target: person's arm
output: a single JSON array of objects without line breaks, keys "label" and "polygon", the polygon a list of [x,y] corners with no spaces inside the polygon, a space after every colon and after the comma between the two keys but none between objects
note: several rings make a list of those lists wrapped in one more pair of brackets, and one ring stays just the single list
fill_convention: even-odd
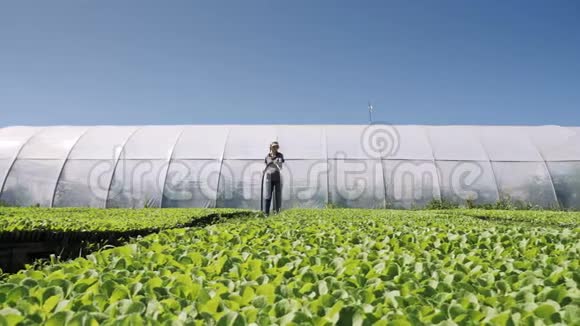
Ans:
[{"label": "person's arm", "polygon": [[282,170],[283,164],[285,162],[284,157],[282,153],[279,153],[279,158],[277,159],[277,163],[276,165],[278,166],[279,170]]},{"label": "person's arm", "polygon": [[267,168],[272,164],[276,166],[276,160],[271,157],[269,153],[265,158],[264,162],[265,162],[266,167],[264,168]]}]

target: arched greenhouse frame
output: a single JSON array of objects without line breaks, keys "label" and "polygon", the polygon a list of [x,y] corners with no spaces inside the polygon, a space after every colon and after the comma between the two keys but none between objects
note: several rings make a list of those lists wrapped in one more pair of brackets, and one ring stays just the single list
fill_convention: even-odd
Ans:
[{"label": "arched greenhouse frame", "polygon": [[505,198],[547,208],[580,209],[580,128],[553,126],[453,126],[375,125],[187,125],[165,126],[61,126],[41,127],[17,126],[0,128],[0,200],[6,204],[22,206],[37,205],[51,207],[228,207],[259,208],[261,175],[269,144],[273,139],[279,141],[286,160],[283,172],[283,207],[326,207],[405,208],[422,207],[431,201],[441,199],[461,204],[469,200],[478,204],[493,203]]}]

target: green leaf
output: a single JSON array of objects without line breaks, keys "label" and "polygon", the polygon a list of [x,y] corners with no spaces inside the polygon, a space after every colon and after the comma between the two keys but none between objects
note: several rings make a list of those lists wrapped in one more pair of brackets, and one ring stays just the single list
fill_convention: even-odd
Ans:
[{"label": "green leaf", "polygon": [[172,298],[168,298],[168,299],[161,300],[160,303],[164,309],[175,312],[181,310],[181,306],[179,303],[179,302]]},{"label": "green leaf", "polygon": [[499,314],[498,314],[490,320],[493,325],[500,326],[508,325],[508,321],[509,323],[511,313],[508,311],[506,311]]},{"label": "green leaf", "polygon": [[242,305],[246,305],[250,303],[253,299],[255,296],[255,292],[252,287],[248,286],[247,286],[242,290],[241,303]]},{"label": "green leaf", "polygon": [[269,303],[273,303],[274,302],[275,294],[275,289],[276,289],[274,285],[267,283],[257,287],[256,292],[257,295],[260,295],[265,297]]},{"label": "green leaf", "polygon": [[573,324],[580,320],[580,307],[577,305],[569,305],[564,308],[564,316],[563,321],[569,324]]},{"label": "green leaf", "polygon": [[220,305],[220,301],[218,297],[216,297],[212,299],[206,302],[207,303],[200,304],[200,311],[206,312],[213,315],[217,313]]},{"label": "green leaf", "polygon": [[268,304],[268,300],[265,296],[259,295],[261,296],[256,296],[252,301],[252,305],[257,308],[263,308],[267,306]]},{"label": "green leaf", "polygon": [[555,302],[562,303],[562,300],[568,295],[568,291],[564,288],[562,287],[558,287],[551,290],[547,294],[546,298],[554,301]]},{"label": "green leaf", "polygon": [[448,309],[448,314],[452,320],[466,313],[466,311],[461,305],[455,304],[451,304]]},{"label": "green leaf", "polygon": [[73,285],[69,280],[65,279],[52,279],[49,283],[50,286],[54,286],[61,289],[62,290],[63,298],[68,296],[71,292],[73,287]]},{"label": "green leaf", "polygon": [[276,317],[281,317],[289,313],[293,310],[292,307],[291,303],[287,299],[283,299],[276,303],[274,307]]},{"label": "green leaf", "polygon": [[228,312],[218,320],[217,326],[243,326],[247,325],[246,321],[243,316],[235,312]]},{"label": "green leaf", "polygon": [[145,312],[146,310],[146,306],[141,302],[135,302],[135,301],[130,304],[125,313],[128,314],[136,313],[137,314],[141,314]]},{"label": "green leaf", "polygon": [[2,322],[2,324],[10,326],[15,325],[24,320],[24,319],[25,318],[19,310],[11,308],[5,308],[0,310],[0,322]]},{"label": "green leaf", "polygon": [[53,310],[61,300],[60,296],[56,295],[53,295],[45,301],[42,307],[43,311],[47,313],[52,312]]},{"label": "green leaf", "polygon": [[111,280],[106,280],[100,285],[100,289],[103,293],[105,295],[109,297],[113,294],[114,290],[116,289],[118,284],[115,282]]},{"label": "green leaf", "polygon": [[48,319],[45,324],[45,326],[59,326],[66,325],[67,321],[71,318],[72,318],[73,313],[70,311],[61,311],[51,315]]},{"label": "green leaf", "polygon": [[400,272],[400,268],[398,264],[394,263],[390,263],[387,268],[386,272],[386,276],[390,279],[392,279],[396,277]]},{"label": "green leaf", "polygon": [[24,319],[24,317],[15,315],[9,315],[3,316],[5,315],[0,315],[0,325],[5,326],[16,326],[18,323]]},{"label": "green leaf", "polygon": [[254,307],[250,306],[246,307],[244,307],[241,312],[242,315],[245,316],[245,321],[246,319],[247,323],[255,323],[258,318],[258,312],[259,310]]},{"label": "green leaf", "polygon": [[358,307],[350,306],[346,306],[341,309],[339,315],[337,325],[355,325],[359,326],[362,325],[364,319],[364,315]]},{"label": "green leaf", "polygon": [[317,282],[318,279],[315,273],[311,270],[307,270],[302,276],[301,280],[306,283],[313,283]]},{"label": "green leaf", "polygon": [[130,314],[123,317],[119,320],[118,324],[122,326],[136,326],[147,325],[144,321],[142,316],[138,314]]},{"label": "green leaf", "polygon": [[431,318],[431,323],[436,324],[438,324],[442,322],[447,319],[447,318],[444,313],[439,312],[439,313],[434,314]]},{"label": "green leaf", "polygon": [[325,280],[320,280],[318,284],[318,291],[319,295],[324,295],[328,293],[328,286]]},{"label": "green leaf", "polygon": [[81,312],[74,314],[67,324],[67,326],[97,326],[99,325],[98,321],[87,312]]},{"label": "green leaf", "polygon": [[28,289],[22,286],[17,286],[9,291],[6,298],[6,301],[15,303],[28,297],[29,294]]},{"label": "green leaf", "polygon": [[396,319],[389,323],[389,325],[396,326],[412,326],[412,325],[409,321],[402,319]]},{"label": "green leaf", "polygon": [[496,283],[496,288],[503,293],[506,293],[508,290],[508,286],[506,282],[504,281],[499,281],[497,282]]},{"label": "green leaf", "polygon": [[534,310],[534,314],[539,317],[545,319],[549,319],[553,313],[554,314],[557,311],[553,304],[545,303],[540,305]]},{"label": "green leaf", "polygon": [[120,285],[114,289],[110,297],[109,301],[110,303],[114,303],[123,299],[126,299],[130,297],[130,295],[129,291],[125,286],[121,285]]},{"label": "green leaf", "polygon": [[343,302],[339,301],[331,308],[330,308],[325,316],[328,320],[335,322],[337,322],[340,316],[340,312],[344,306],[344,304]]}]

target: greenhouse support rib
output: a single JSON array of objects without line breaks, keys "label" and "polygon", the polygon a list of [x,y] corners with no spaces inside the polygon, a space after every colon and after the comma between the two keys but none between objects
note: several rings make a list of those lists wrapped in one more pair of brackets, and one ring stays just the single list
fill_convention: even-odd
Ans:
[{"label": "greenhouse support rib", "polygon": [[15,164],[15,163],[18,159],[18,157],[22,151],[25,146],[35,137],[46,129],[46,127],[42,128],[37,131],[26,140],[25,140],[15,154],[7,170],[3,181],[1,186],[0,187],[0,198],[2,194],[3,194],[5,185],[8,178]]},{"label": "greenhouse support rib", "polygon": [[159,207],[162,208],[163,206],[163,202],[166,186],[167,178],[171,161],[172,160],[175,148],[182,136],[185,130],[185,125],[183,128],[176,138],[176,139],[171,150],[167,161],[167,165],[163,182],[160,201]]},{"label": "greenhouse support rib", "polygon": [[480,133],[476,133],[477,139],[479,142],[480,147],[482,148],[487,158],[492,173],[497,195],[497,201],[501,200],[501,195],[498,182],[496,173],[488,150],[485,146],[482,140]]},{"label": "greenhouse support rib", "polygon": [[530,142],[534,147],[541,158],[543,165],[550,180],[551,189],[553,193],[556,204],[559,209],[561,207],[560,202],[555,189],[553,176],[552,175],[547,164],[547,162],[543,154],[539,149],[535,142],[529,137],[528,137]]},{"label": "greenhouse support rib", "polygon": [[433,147],[429,134],[428,130],[426,126],[423,126],[423,128],[425,135],[428,146],[429,145],[431,157],[432,157],[432,161],[436,173],[439,192],[439,200],[443,200],[442,191],[442,182],[438,166],[437,166]]},{"label": "greenhouse support rib", "polygon": [[109,195],[111,190],[112,185],[120,159],[124,152],[125,147],[129,141],[137,132],[143,128],[142,126],[136,126],[134,131],[127,137],[121,146],[121,149],[114,162],[110,180],[108,185],[107,192],[104,203],[104,208],[108,208]]},{"label": "greenhouse support rib", "polygon": [[219,188],[221,180],[222,170],[225,153],[230,133],[231,128],[228,128],[227,131],[221,156],[219,159],[219,166],[218,177],[215,196],[214,208],[217,208],[217,205],[219,193]]},{"label": "greenhouse support rib", "polygon": [[87,127],[78,137],[69,150],[66,155],[63,163],[60,168],[59,173],[56,180],[51,199],[50,207],[54,207],[54,204],[57,188],[65,166],[69,158],[71,153],[80,140],[91,128],[92,127]]}]

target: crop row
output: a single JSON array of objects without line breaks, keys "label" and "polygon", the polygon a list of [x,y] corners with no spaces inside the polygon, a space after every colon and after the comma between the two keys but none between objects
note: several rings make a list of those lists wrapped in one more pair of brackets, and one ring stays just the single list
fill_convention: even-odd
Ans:
[{"label": "crop row", "polygon": [[509,210],[493,210],[471,209],[458,209],[454,210],[441,211],[446,214],[467,216],[492,220],[500,222],[517,222],[533,224],[541,226],[551,225],[555,226],[576,227],[580,227],[580,212],[546,211],[539,210],[535,211]]},{"label": "crop row", "polygon": [[34,262],[39,258],[47,258],[51,255],[57,254],[64,259],[72,258],[104,246],[120,245],[125,243],[134,237],[147,235],[165,229],[192,226],[204,226],[215,222],[223,218],[231,218],[237,216],[255,215],[253,211],[228,209],[107,209],[73,208],[0,208],[0,270],[12,273],[18,271],[26,265]]},{"label": "crop row", "polygon": [[28,325],[42,323],[49,325],[82,324],[157,324],[228,325],[311,324],[320,325],[343,324],[365,325],[378,324],[488,324],[492,325],[574,323],[580,320],[580,230],[566,227],[538,226],[494,221],[435,212],[412,212],[349,210],[291,210],[272,218],[260,219],[230,220],[203,228],[173,229],[150,235],[127,245],[99,252],[73,261],[49,265],[40,270],[27,270],[11,276],[0,284],[0,323]]},{"label": "crop row", "polygon": [[111,232],[115,233],[149,231],[155,231],[170,228],[190,226],[200,219],[210,217],[229,216],[239,214],[247,214],[251,211],[232,209],[203,209],[199,208],[187,209],[103,209],[81,208],[0,208],[0,239],[15,240],[10,237],[28,234],[34,240],[34,234],[48,233],[52,234],[59,233],[88,233]]}]

